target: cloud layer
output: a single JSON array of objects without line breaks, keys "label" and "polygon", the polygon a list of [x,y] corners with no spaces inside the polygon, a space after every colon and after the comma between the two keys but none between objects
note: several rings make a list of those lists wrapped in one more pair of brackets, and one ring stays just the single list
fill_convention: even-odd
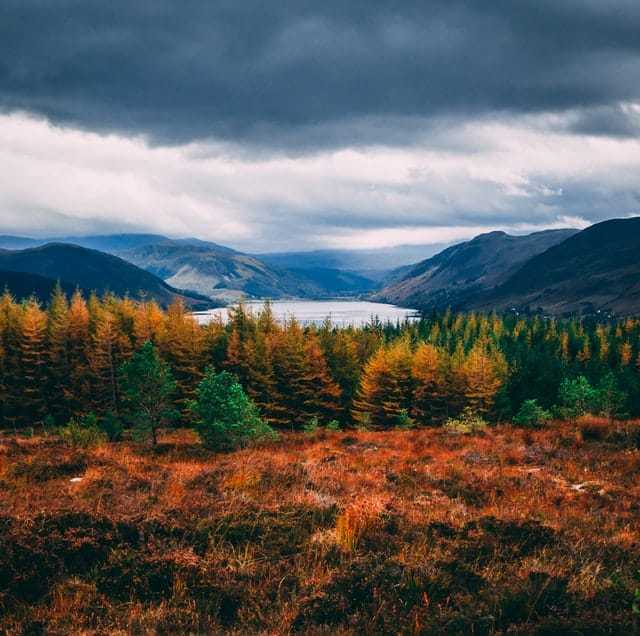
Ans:
[{"label": "cloud layer", "polygon": [[582,224],[640,211],[640,4],[635,0],[407,0],[403,2],[282,0],[278,2],[200,0],[137,2],[126,0],[4,0],[0,12],[0,232],[50,234],[151,230],[176,235],[196,235],[245,249],[261,250],[332,246],[361,247],[456,240],[496,227],[513,231]]},{"label": "cloud layer", "polygon": [[[476,115],[498,111],[523,113],[609,106],[640,96],[640,4],[635,0],[498,0],[407,0],[403,2],[326,0],[322,3],[303,0],[262,1],[158,0],[151,2],[87,0],[5,0],[0,8],[0,104],[6,108],[26,108],[56,120],[94,129],[143,133],[160,142],[180,142],[212,137],[291,147],[387,142],[410,137],[405,119]],[[610,131],[610,119],[625,120],[624,113],[600,111],[600,118],[590,118],[590,128]]]},{"label": "cloud layer", "polygon": [[466,238],[494,228],[520,232],[551,227],[581,226],[612,216],[624,216],[640,212],[640,139],[580,135],[568,132],[551,132],[545,117],[469,121],[465,125],[440,131],[450,143],[448,150],[438,137],[433,146],[345,148],[294,157],[279,155],[252,157],[225,144],[195,143],[179,146],[151,146],[141,138],[99,134],[57,127],[31,116],[17,114],[0,116],[0,231],[62,235],[90,231],[157,231],[179,236],[194,235],[248,250],[279,250],[321,247],[363,247],[442,242]]}]

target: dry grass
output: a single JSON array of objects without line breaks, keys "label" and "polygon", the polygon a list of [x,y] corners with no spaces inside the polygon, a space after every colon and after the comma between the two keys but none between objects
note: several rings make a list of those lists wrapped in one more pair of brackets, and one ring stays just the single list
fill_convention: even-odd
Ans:
[{"label": "dry grass", "polygon": [[640,564],[640,425],[581,420],[574,426],[562,423],[534,432],[503,426],[478,435],[456,437],[437,430],[319,433],[314,437],[292,434],[271,445],[219,456],[205,451],[188,430],[165,435],[156,453],[132,443],[109,444],[90,451],[71,450],[54,438],[0,438],[0,633],[338,633],[632,633],[637,627],[630,606]]}]

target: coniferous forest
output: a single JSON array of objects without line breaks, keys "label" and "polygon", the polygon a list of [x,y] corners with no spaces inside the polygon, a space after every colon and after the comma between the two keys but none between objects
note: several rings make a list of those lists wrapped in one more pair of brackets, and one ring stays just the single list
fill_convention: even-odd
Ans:
[{"label": "coniferous forest", "polygon": [[588,413],[620,418],[640,417],[640,320],[561,320],[549,318],[447,313],[425,317],[417,322],[394,325],[377,323],[375,317],[363,328],[336,329],[328,320],[321,326],[302,326],[293,319],[280,326],[268,307],[255,315],[241,305],[234,309],[227,324],[215,321],[201,327],[178,300],[165,311],[153,302],[137,302],[112,296],[85,298],[78,292],[68,299],[59,288],[46,308],[34,300],[18,303],[5,293],[0,299],[0,390],[3,427],[16,430],[46,425],[61,425],[73,418],[93,413],[98,419],[115,418],[126,422],[121,370],[125,361],[150,342],[176,382],[170,398],[180,417],[177,425],[188,426],[190,416],[187,408],[207,370],[232,373],[258,408],[263,419],[278,430],[300,430],[311,422],[386,429],[396,426],[438,426],[467,412],[493,422],[510,422],[530,400],[560,419]]}]

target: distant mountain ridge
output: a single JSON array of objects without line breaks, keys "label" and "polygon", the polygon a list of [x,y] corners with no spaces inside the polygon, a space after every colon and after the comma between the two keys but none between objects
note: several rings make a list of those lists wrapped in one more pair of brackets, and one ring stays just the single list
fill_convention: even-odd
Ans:
[{"label": "distant mountain ridge", "polygon": [[[512,309],[553,314],[609,312],[620,314],[640,314],[640,217],[604,221],[581,231],[573,229],[543,231],[516,237],[496,230],[448,248],[418,263],[389,270],[357,270],[356,266],[376,266],[368,251],[330,250],[263,255],[261,259],[220,245],[196,239],[173,239],[153,234],[94,236],[68,239],[106,250],[109,254],[68,243],[33,247],[41,240],[0,235],[0,273],[21,293],[46,294],[56,279],[68,286],[152,297],[165,304],[179,295],[192,305],[209,298],[229,302],[242,296],[280,298],[325,298],[339,296],[358,296],[428,311],[438,311],[450,307],[455,310],[502,311]],[[379,292],[381,279],[385,285]]]},{"label": "distant mountain ridge", "polygon": [[205,298],[196,294],[181,291],[172,287],[159,278],[116,256],[70,244],[53,243],[42,246],[16,251],[0,250],[0,271],[25,273],[60,282],[68,288],[77,286],[88,291],[95,291],[100,294],[109,291],[122,296],[128,294],[135,298],[144,297],[154,299],[165,306],[179,297],[192,306],[203,306],[207,303]]},{"label": "distant mountain ridge", "polygon": [[404,266],[412,265],[442,250],[447,245],[441,244],[430,245],[402,245],[388,248],[366,249],[329,249],[300,252],[283,252],[255,254],[257,258],[270,265],[281,268],[301,270],[310,270],[318,268],[351,272],[375,282],[383,280],[388,273]]},{"label": "distant mountain ridge", "polygon": [[197,244],[168,240],[162,243],[141,246],[137,248],[120,252],[121,257],[162,278],[172,285],[184,289],[191,289],[208,297],[225,301],[233,301],[244,295],[259,297],[279,298],[285,296],[304,296],[313,294],[315,288],[308,281],[302,280],[284,270],[277,270],[248,255],[210,244]]},{"label": "distant mountain ridge", "polygon": [[426,310],[464,307],[470,298],[494,288],[503,282],[520,266],[530,258],[576,234],[576,229],[542,231],[524,236],[514,236],[498,231],[482,234],[471,240],[449,247],[438,254],[415,265],[406,272],[403,277],[375,294],[372,298],[407,306],[419,307]]},{"label": "distant mountain ridge", "polygon": [[[330,250],[286,255],[276,254],[273,259],[256,257],[218,244],[193,238],[173,239],[158,234],[116,234],[62,238],[55,241],[98,250],[115,255],[161,278],[174,287],[191,290],[222,302],[232,302],[243,296],[262,298],[280,298],[287,297],[320,298],[361,295],[378,288],[377,272],[365,275],[349,269],[351,252]],[[13,236],[0,236],[0,248],[19,249],[47,244],[47,240]],[[357,263],[376,264],[369,253],[365,258],[358,250]],[[334,268],[327,264],[338,264]]]}]

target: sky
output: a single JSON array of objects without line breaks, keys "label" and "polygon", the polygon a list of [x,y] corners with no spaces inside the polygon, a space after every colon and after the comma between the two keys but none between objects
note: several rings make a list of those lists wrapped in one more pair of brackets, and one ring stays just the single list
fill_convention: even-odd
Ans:
[{"label": "sky", "polygon": [[640,215],[640,2],[633,0],[398,0],[278,0],[181,0],[4,0],[0,5],[0,233],[36,236],[152,231],[173,236],[194,236],[253,252],[449,243],[497,229],[519,234],[547,228],[584,227],[600,220]]}]

